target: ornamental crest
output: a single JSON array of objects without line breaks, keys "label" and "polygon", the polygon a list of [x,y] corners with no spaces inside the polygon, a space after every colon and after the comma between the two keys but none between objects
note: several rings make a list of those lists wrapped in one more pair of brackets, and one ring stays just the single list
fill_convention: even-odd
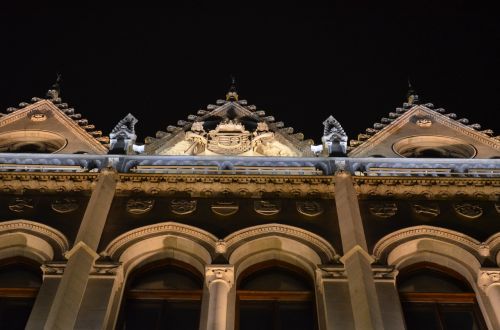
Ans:
[{"label": "ornamental crest", "polygon": [[438,204],[436,203],[412,203],[411,206],[413,211],[415,215],[427,218],[437,217],[440,213],[440,209]]},{"label": "ornamental crest", "polygon": [[370,212],[374,215],[381,218],[388,218],[394,216],[397,212],[397,205],[393,202],[378,202],[376,203],[372,203],[369,208]]},{"label": "ornamental crest", "polygon": [[12,200],[8,207],[12,211],[18,213],[29,211],[34,209],[35,205],[34,200],[31,198],[19,197]]},{"label": "ornamental crest", "polygon": [[454,208],[457,213],[462,216],[469,219],[475,219],[480,217],[483,213],[483,212],[482,208],[478,205],[465,202],[460,202],[462,203],[457,203],[453,205]]},{"label": "ornamental crest", "polygon": [[78,209],[79,208],[79,204],[76,199],[72,198],[62,198],[60,199],[56,199],[51,205],[52,210],[59,213],[67,213],[72,212]]},{"label": "ornamental crest", "polygon": [[197,201],[195,200],[174,199],[176,200],[174,200],[170,201],[170,208],[172,212],[173,213],[179,215],[187,215],[193,213],[196,209],[197,205]]},{"label": "ornamental crest", "polygon": [[221,154],[240,154],[251,149],[251,133],[245,129],[243,125],[235,120],[230,120],[226,119],[217,126],[215,130],[211,130],[208,134],[209,139],[207,149],[213,152]]},{"label": "ornamental crest", "polygon": [[263,200],[257,200],[259,201],[254,201],[254,208],[255,212],[262,215],[267,216],[275,215],[281,211],[281,201]]},{"label": "ornamental crest", "polygon": [[153,208],[154,204],[154,200],[152,199],[129,199],[127,203],[126,208],[127,212],[133,214],[143,214],[148,212]]},{"label": "ornamental crest", "polygon": [[323,211],[324,211],[322,206],[319,202],[315,201],[297,201],[296,204],[297,211],[302,214],[308,216],[312,217],[317,216],[323,213]]},{"label": "ornamental crest", "polygon": [[219,201],[211,205],[211,208],[214,213],[218,215],[225,216],[229,216],[234,214],[239,210],[239,206],[238,203],[229,201]]}]

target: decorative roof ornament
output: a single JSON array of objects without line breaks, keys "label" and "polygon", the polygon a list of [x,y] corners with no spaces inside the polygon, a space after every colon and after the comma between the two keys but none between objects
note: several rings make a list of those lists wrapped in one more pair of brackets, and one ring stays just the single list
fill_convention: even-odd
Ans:
[{"label": "decorative roof ornament", "polygon": [[324,127],[324,131],[323,136],[321,140],[323,144],[323,153],[330,155],[345,155],[347,150],[347,144],[348,138],[344,130],[338,121],[334,117],[330,115],[323,123]]},{"label": "decorative roof ornament", "polygon": [[234,76],[231,76],[231,85],[226,95],[226,101],[238,101],[239,97],[236,90],[236,81]]},{"label": "decorative roof ornament", "polygon": [[49,100],[54,101],[60,101],[61,88],[60,85],[62,80],[62,76],[59,72],[57,75],[57,77],[55,83],[50,87],[52,88],[47,91],[46,96]]},{"label": "decorative roof ornament", "polygon": [[130,113],[121,120],[117,124],[110,134],[110,153],[126,154],[133,149],[132,147],[137,137],[135,133],[135,124],[139,121]]},{"label": "decorative roof ornament", "polygon": [[411,106],[415,104],[418,104],[419,100],[419,97],[416,92],[411,83],[410,79],[408,77],[408,89],[409,87],[407,94],[407,104]]}]

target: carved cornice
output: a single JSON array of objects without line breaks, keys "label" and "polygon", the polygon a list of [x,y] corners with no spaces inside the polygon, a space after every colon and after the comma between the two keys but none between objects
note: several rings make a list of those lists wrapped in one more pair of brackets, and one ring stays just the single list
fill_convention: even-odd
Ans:
[{"label": "carved cornice", "polygon": [[279,224],[265,224],[243,229],[235,232],[226,237],[225,241],[227,245],[227,251],[233,251],[241,244],[250,240],[262,237],[275,235],[287,237],[302,242],[317,252],[320,252],[320,256],[324,262],[329,262],[333,260],[337,260],[339,257],[330,243],[321,237],[310,232],[297,227]]},{"label": "carved cornice", "polygon": [[278,192],[281,197],[309,197],[314,194],[322,198],[333,198],[334,186],[334,178],[329,176],[292,176],[270,175],[214,175],[192,174],[119,174],[119,180],[116,191],[121,195],[131,191],[139,191],[149,194],[172,195],[177,192],[187,192],[193,197],[206,197],[221,194],[227,195],[229,193],[236,197],[262,197],[263,192]]},{"label": "carved cornice", "polygon": [[25,220],[14,220],[10,221],[0,222],[0,236],[7,233],[18,232],[23,232],[31,234],[39,237],[52,243],[51,245],[58,247],[60,253],[63,253],[67,251],[69,247],[68,241],[64,234],[63,234],[57,230],[43,224],[31,221]]},{"label": "carved cornice", "polygon": [[488,200],[500,198],[499,187],[500,189],[500,178],[461,178],[439,177],[385,177],[353,176],[356,191],[360,199],[369,198],[379,196],[389,196],[397,198],[406,199],[422,198],[427,199],[455,199],[455,197]]},{"label": "carved cornice", "polygon": [[189,239],[194,240],[200,243],[205,247],[209,247],[211,251],[215,250],[216,244],[218,240],[215,236],[201,229],[192,226],[171,222],[165,222],[139,228],[128,232],[119,236],[112,241],[101,254],[104,256],[110,256],[115,260],[119,260],[119,254],[129,246],[137,241],[153,237],[170,234],[188,238]]},{"label": "carved cornice", "polygon": [[98,173],[60,173],[28,172],[0,172],[0,182],[2,186],[1,189],[3,193],[21,193],[27,190],[31,190],[38,191],[42,193],[73,192],[90,191],[93,189],[93,184],[97,179]]},{"label": "carved cornice", "polygon": [[484,257],[489,256],[490,251],[488,246],[464,234],[451,230],[443,228],[422,225],[399,230],[385,236],[376,243],[373,250],[374,257],[378,260],[384,260],[393,248],[407,241],[422,238],[432,238],[446,242],[450,244],[457,245],[469,251],[473,252],[476,257]]}]

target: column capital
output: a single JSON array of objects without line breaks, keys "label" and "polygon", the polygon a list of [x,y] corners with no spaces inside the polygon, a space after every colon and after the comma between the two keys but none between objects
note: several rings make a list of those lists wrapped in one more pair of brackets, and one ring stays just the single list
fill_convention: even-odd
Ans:
[{"label": "column capital", "polygon": [[55,277],[60,277],[62,276],[67,265],[67,263],[65,262],[48,262],[41,265],[41,268],[43,275],[44,278],[48,276]]},{"label": "column capital", "polygon": [[222,282],[226,284],[230,289],[233,285],[234,281],[234,265],[209,265],[205,267],[205,278],[207,286],[210,288],[211,284],[218,282]]},{"label": "column capital", "polygon": [[481,268],[478,273],[477,280],[478,285],[485,293],[491,285],[500,285],[500,268]]},{"label": "column capital", "polygon": [[373,275],[375,282],[395,282],[397,276],[399,272],[399,270],[398,270],[393,267],[378,267],[374,266],[373,268],[372,266]]},{"label": "column capital", "polygon": [[95,278],[96,277],[104,277],[108,278],[110,277],[123,278],[123,270],[122,263],[109,262],[103,263],[99,262],[94,264],[90,272],[90,276]]}]

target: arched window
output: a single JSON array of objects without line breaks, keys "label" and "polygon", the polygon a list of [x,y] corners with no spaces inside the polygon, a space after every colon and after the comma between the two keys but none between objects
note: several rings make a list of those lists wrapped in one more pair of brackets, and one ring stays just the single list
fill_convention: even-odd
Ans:
[{"label": "arched window", "polygon": [[290,330],[317,329],[313,283],[309,276],[299,269],[291,265],[277,261],[270,261],[255,265],[244,271],[239,277],[239,282],[237,286],[238,310],[239,310],[237,323],[240,330],[255,329],[264,330],[285,329]]},{"label": "arched window", "polygon": [[198,330],[200,317],[203,280],[202,275],[190,265],[174,260],[169,259],[149,264],[131,274],[127,282],[122,309],[121,324],[118,328],[129,330],[137,329],[192,330]]},{"label": "arched window", "polygon": [[475,297],[475,293],[466,280],[459,274],[452,270],[429,263],[420,263],[402,270],[398,276],[397,284],[402,304],[407,330],[418,329],[443,329],[466,330],[487,329]]},{"label": "arched window", "polygon": [[24,329],[34,304],[36,296],[42,283],[42,277],[40,265],[28,259],[16,257],[0,261],[0,329]]}]

